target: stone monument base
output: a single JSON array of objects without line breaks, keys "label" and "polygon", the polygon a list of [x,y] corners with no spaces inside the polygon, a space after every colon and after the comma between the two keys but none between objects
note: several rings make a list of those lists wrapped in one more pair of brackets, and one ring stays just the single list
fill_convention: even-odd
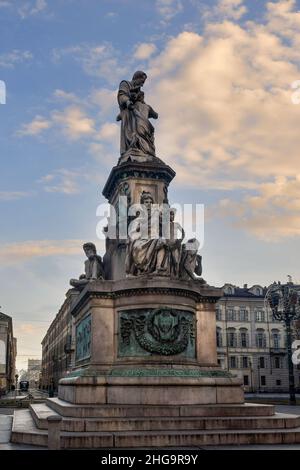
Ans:
[{"label": "stone monument base", "polygon": [[225,371],[197,369],[148,369],[130,369],[113,369],[106,374],[97,372],[90,376],[88,370],[82,371],[77,375],[62,379],[59,386],[59,398],[78,405],[144,405],[189,405],[212,404],[239,404],[244,403],[244,396],[240,378],[230,377]]},{"label": "stone monument base", "polygon": [[[129,279],[118,282],[106,281],[90,283],[81,293],[73,293],[72,313],[75,320],[77,351],[75,367],[67,376],[60,380],[58,398],[48,398],[44,404],[32,404],[29,410],[15,411],[11,442],[47,446],[48,440],[48,416],[62,417],[60,441],[61,448],[168,448],[218,445],[285,444],[300,443],[300,416],[275,413],[274,406],[245,403],[241,381],[217,366],[215,336],[216,332],[214,304],[219,294],[219,290],[190,281],[169,281],[165,279]],[[169,341],[168,333],[174,328],[173,341]]]}]

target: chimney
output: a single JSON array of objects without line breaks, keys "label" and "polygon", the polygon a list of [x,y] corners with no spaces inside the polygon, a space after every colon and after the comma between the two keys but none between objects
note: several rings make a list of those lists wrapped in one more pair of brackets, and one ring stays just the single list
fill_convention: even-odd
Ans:
[{"label": "chimney", "polygon": [[244,284],[244,289],[247,289],[248,287],[248,285],[246,284]]}]

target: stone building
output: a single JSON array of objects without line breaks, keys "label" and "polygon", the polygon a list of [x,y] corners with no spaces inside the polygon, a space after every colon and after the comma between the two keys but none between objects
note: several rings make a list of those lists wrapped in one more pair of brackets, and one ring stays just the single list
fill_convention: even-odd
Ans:
[{"label": "stone building", "polygon": [[27,374],[30,388],[36,388],[38,387],[40,383],[41,367],[42,362],[41,359],[28,359],[28,372]]},{"label": "stone building", "polygon": [[[223,285],[224,295],[218,302],[216,311],[217,327],[217,341],[218,361],[221,366],[242,378],[245,386],[245,391],[252,392],[288,392],[288,366],[286,350],[286,338],[285,327],[281,322],[273,320],[270,310],[266,311],[264,304],[265,288],[256,284],[250,288],[246,285],[242,288],[229,284]],[[294,366],[295,386],[300,390],[300,369]]]},{"label": "stone building", "polygon": [[73,361],[74,343],[74,339],[72,319],[70,312],[70,307],[72,299],[72,292],[71,290],[66,294],[66,298],[62,306],[48,329],[46,334],[42,341],[42,356],[41,379],[41,388],[45,390],[57,390],[59,379],[67,373],[71,369]]},{"label": "stone building", "polygon": [[5,393],[11,390],[15,384],[16,364],[16,356],[17,352],[16,343],[16,339],[13,335],[13,325],[12,318],[4,313],[0,312],[0,389],[1,393]]}]

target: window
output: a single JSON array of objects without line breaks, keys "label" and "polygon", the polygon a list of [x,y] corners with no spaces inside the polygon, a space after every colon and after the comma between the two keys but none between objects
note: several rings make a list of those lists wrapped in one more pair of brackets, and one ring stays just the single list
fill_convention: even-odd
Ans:
[{"label": "window", "polygon": [[248,386],[249,384],[249,376],[248,375],[244,375],[243,378],[244,386]]},{"label": "window", "polygon": [[261,386],[266,386],[266,377],[265,376],[261,376]]},{"label": "window", "polygon": [[255,313],[255,318],[256,322],[264,322],[265,320],[265,316],[264,311],[260,310],[257,310]]},{"label": "window", "polygon": [[221,328],[217,328],[216,335],[217,347],[222,347],[222,332]]},{"label": "window", "polygon": [[222,313],[220,308],[217,308],[216,311],[216,319],[217,321],[221,321],[222,319]]},{"label": "window", "polygon": [[233,295],[234,293],[234,289],[232,287],[228,286],[227,287],[225,291],[228,295]]},{"label": "window", "polygon": [[256,335],[256,346],[259,348],[265,348],[266,346],[266,336],[264,330],[257,330]]},{"label": "window", "polygon": [[236,313],[233,308],[228,308],[230,309],[227,309],[226,315],[227,321],[236,321]]},{"label": "window", "polygon": [[265,358],[263,357],[259,357],[259,368],[264,369],[265,367]]},{"label": "window", "polygon": [[240,347],[245,348],[249,346],[249,337],[248,332],[245,328],[245,330],[240,330]]},{"label": "window", "polygon": [[237,357],[235,356],[230,356],[229,359],[230,368],[237,368]]},{"label": "window", "polygon": [[246,309],[242,308],[241,307],[239,314],[239,318],[241,322],[246,321],[247,323],[248,319],[248,313]]},{"label": "window", "polygon": [[281,368],[281,361],[279,356],[275,357],[274,358],[274,367],[277,368]]},{"label": "window", "polygon": [[247,356],[242,356],[241,359],[242,368],[247,368],[249,367],[249,363],[248,358]]},{"label": "window", "polygon": [[237,347],[237,339],[235,329],[228,329],[227,334],[228,347]]},{"label": "window", "polygon": [[281,381],[282,380],[278,379],[276,381],[276,386],[281,386]]},{"label": "window", "polygon": [[275,331],[272,332],[273,348],[275,349],[279,349],[280,347],[280,336],[279,332]]},{"label": "window", "polygon": [[261,289],[260,288],[256,288],[255,291],[255,295],[259,296],[262,295]]}]

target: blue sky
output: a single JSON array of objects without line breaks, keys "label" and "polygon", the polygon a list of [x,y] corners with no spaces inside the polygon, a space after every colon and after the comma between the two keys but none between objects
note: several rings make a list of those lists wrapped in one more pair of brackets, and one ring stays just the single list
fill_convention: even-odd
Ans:
[{"label": "blue sky", "polygon": [[[6,81],[7,103],[0,106],[1,185],[0,190],[0,273],[2,310],[13,316],[19,351],[18,366],[24,366],[28,356],[41,356],[40,341],[63,301],[69,279],[82,273],[81,241],[96,240],[96,206],[104,200],[101,193],[110,169],[118,160],[119,129],[114,119],[117,113],[116,90],[121,79],[130,79],[135,69],[144,69],[149,77],[144,88],[147,100],[160,114],[159,120],[155,122],[157,155],[176,170],[177,176],[170,187],[170,200],[175,203],[205,203],[205,243],[202,251],[205,279],[212,285],[222,285],[226,282],[269,285],[275,279],[285,280],[288,273],[299,281],[300,191],[299,137],[298,127],[300,107],[292,102],[292,83],[300,79],[300,5],[298,1],[228,0],[205,1],[191,0],[50,0],[0,0],[0,80]],[[103,254],[102,243],[98,241],[99,252]]]}]

